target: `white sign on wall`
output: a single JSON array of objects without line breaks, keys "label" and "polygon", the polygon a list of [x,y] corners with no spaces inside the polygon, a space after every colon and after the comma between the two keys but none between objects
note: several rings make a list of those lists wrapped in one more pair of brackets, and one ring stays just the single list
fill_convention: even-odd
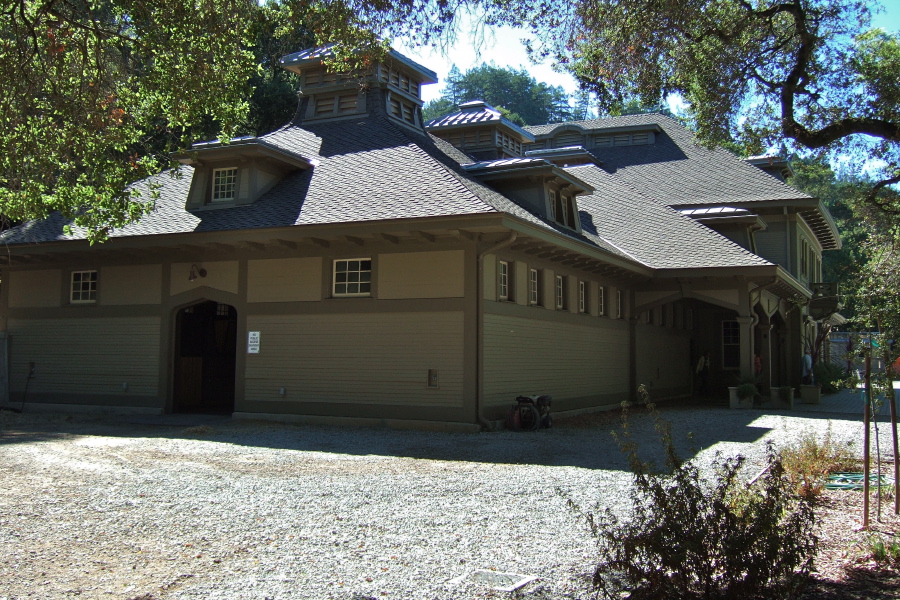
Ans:
[{"label": "white sign on wall", "polygon": [[249,331],[248,334],[248,345],[247,350],[248,354],[259,354],[260,348],[260,331]]}]

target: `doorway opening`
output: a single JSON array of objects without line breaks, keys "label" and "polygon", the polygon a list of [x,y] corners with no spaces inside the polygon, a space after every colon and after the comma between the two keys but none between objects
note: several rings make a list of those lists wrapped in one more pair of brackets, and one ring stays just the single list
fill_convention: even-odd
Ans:
[{"label": "doorway opening", "polygon": [[237,334],[237,311],[232,306],[211,301],[206,301],[179,310],[176,317],[173,412],[182,413],[204,413],[229,414],[234,411],[236,342]]}]

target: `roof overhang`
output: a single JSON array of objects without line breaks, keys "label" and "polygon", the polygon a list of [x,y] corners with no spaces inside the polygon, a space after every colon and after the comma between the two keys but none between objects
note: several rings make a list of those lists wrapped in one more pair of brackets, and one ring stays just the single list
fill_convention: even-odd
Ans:
[{"label": "roof overhang", "polygon": [[[321,46],[302,50],[282,57],[279,62],[282,67],[290,71],[300,74],[304,69],[323,66],[329,58],[334,56],[334,49],[337,43],[331,43]],[[382,63],[401,65],[418,76],[420,83],[431,84],[438,82],[438,77],[435,72],[414,61],[393,49],[389,49]]]},{"label": "roof overhang", "polygon": [[602,162],[595,156],[580,145],[560,148],[533,150],[525,151],[525,157],[541,158],[562,167],[588,164],[592,164],[602,167]]},{"label": "roof overhang", "polygon": [[216,142],[205,142],[194,144],[190,150],[173,154],[172,157],[183,165],[200,166],[207,162],[234,159],[265,158],[294,168],[309,169],[317,165],[318,161],[285,151],[262,140],[253,137],[249,138],[237,138],[226,143]]},{"label": "roof overhang", "polygon": [[780,156],[775,156],[762,155],[745,158],[744,161],[763,170],[778,170],[785,178],[794,175],[793,169],[789,160]]},{"label": "roof overhang", "polygon": [[513,179],[520,179],[526,177],[543,177],[553,179],[561,186],[569,187],[574,195],[593,192],[595,188],[586,182],[576,177],[557,166],[544,159],[503,159],[494,161],[488,161],[463,165],[467,173],[483,181],[493,181]]},{"label": "roof overhang", "polygon": [[662,132],[660,125],[656,123],[649,123],[608,127],[592,127],[586,128],[577,123],[559,123],[551,129],[541,134],[535,134],[535,139],[544,139],[553,137],[565,131],[576,131],[585,134],[610,134],[640,131],[652,131],[656,133]]},{"label": "roof overhang", "polygon": [[738,277],[758,285],[765,285],[767,290],[782,298],[790,299],[807,300],[812,297],[812,292],[798,280],[782,267],[774,264],[766,265],[730,266],[681,269],[661,269],[654,271],[654,278],[692,278],[701,279],[707,282],[716,278],[727,279]]},{"label": "roof overhang", "polygon": [[761,209],[777,209],[781,210],[789,208],[802,217],[814,234],[824,250],[841,249],[841,242],[839,232],[830,214],[819,199],[808,197],[797,197],[797,198],[751,201],[745,202],[730,200],[726,202],[716,203],[690,204],[670,204],[669,206],[681,212],[687,210],[695,210],[721,207],[740,208],[746,207],[757,211]]}]

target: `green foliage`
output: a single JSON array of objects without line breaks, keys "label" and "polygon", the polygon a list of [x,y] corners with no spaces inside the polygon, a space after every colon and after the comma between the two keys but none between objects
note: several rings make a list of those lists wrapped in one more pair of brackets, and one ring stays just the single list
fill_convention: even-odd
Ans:
[{"label": "green foliage", "polygon": [[780,459],[787,477],[798,495],[811,502],[823,492],[829,473],[852,471],[857,463],[853,443],[841,444],[834,440],[830,427],[822,439],[809,431],[804,432],[797,441],[779,450]]},{"label": "green foliage", "polygon": [[0,109],[0,213],[14,221],[42,217],[57,209],[92,231],[92,239],[101,239],[110,228],[131,221],[152,205],[151,199],[129,192],[125,186],[158,171],[169,164],[166,153],[194,130],[213,120],[226,137],[233,133],[246,112],[247,82],[254,69],[245,22],[252,21],[255,3],[248,0],[208,0],[201,2],[166,0],[149,3],[138,0],[79,0],[65,3],[22,0],[8,5],[0,15],[0,79],[5,83]]},{"label": "green foliage", "polygon": [[[854,207],[863,200],[872,186],[872,182],[835,173],[823,156],[813,156],[792,162],[794,176],[788,180],[788,184],[815,198],[821,199],[834,219],[842,238],[842,249],[823,252],[822,265],[823,281],[839,281],[845,291],[849,291],[852,280],[865,260],[863,242],[869,237],[869,229],[854,212]],[[847,311],[842,311],[843,315],[849,318],[851,314]]]},{"label": "green foliage", "polygon": [[598,542],[601,557],[592,582],[608,598],[658,599],[797,598],[810,571],[817,541],[813,531],[814,517],[811,505],[794,494],[777,455],[770,446],[767,456],[767,471],[749,488],[740,481],[744,459],[716,457],[711,478],[701,474],[696,464],[679,459],[668,426],[649,404],[667,458],[666,471],[658,472],[637,457],[637,443],[631,438],[626,411],[618,440],[632,467],[631,516],[623,521],[608,508],[599,514],[582,512]]},{"label": "green foliage", "polygon": [[562,87],[540,83],[523,68],[518,70],[506,67],[502,68],[486,63],[462,73],[454,66],[448,75],[442,97],[427,106],[429,118],[437,118],[431,116],[452,106],[456,107],[465,102],[475,100],[482,100],[499,109],[516,110],[507,117],[523,125],[532,125],[572,120],[573,110],[569,104],[570,98]]},{"label": "green foliage", "polygon": [[751,382],[745,382],[737,386],[736,392],[738,397],[742,399],[747,399],[755,397],[758,393],[758,389],[756,384]]},{"label": "green foliage", "polygon": [[423,119],[425,123],[458,111],[458,107],[454,102],[445,97],[441,97],[426,103],[423,108]]},{"label": "green foliage", "polygon": [[900,543],[896,539],[886,540],[882,536],[876,535],[872,535],[866,542],[867,553],[871,559],[879,563],[887,563],[896,565],[900,565]]},{"label": "green foliage", "polygon": [[835,393],[844,387],[844,382],[848,379],[849,375],[844,368],[832,362],[825,362],[821,361],[813,365],[813,378],[815,383],[821,386],[822,392],[827,393]]}]

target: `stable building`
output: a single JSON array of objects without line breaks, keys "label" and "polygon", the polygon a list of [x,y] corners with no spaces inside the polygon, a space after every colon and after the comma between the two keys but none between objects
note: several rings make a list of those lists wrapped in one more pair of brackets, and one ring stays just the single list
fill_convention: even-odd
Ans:
[{"label": "stable building", "polygon": [[801,349],[809,326],[804,306],[820,276],[821,252],[841,245],[836,229],[822,203],[785,185],[774,159],[741,160],[724,150],[703,148],[677,121],[655,114],[521,128],[481,101],[464,104],[456,114],[423,124],[420,87],[437,82],[435,73],[394,51],[362,77],[330,73],[322,63],[328,47],[286,55],[281,64],[301,76],[300,104],[294,121],[264,136],[198,144],[177,158],[184,167],[136,185],[159,187],[155,208],[140,221],[114,231],[106,243],[94,247],[59,214],[3,232],[0,338],[6,342],[8,401],[35,408],[149,412],[212,412],[284,420],[372,423],[469,429],[493,426],[518,394],[551,393],[556,411],[596,410],[632,399],[639,383],[647,385],[655,399],[686,399],[694,393],[693,366],[701,352],[713,354],[711,384],[722,395],[737,375],[753,373],[755,354],[762,355],[764,387],[798,384]]}]

